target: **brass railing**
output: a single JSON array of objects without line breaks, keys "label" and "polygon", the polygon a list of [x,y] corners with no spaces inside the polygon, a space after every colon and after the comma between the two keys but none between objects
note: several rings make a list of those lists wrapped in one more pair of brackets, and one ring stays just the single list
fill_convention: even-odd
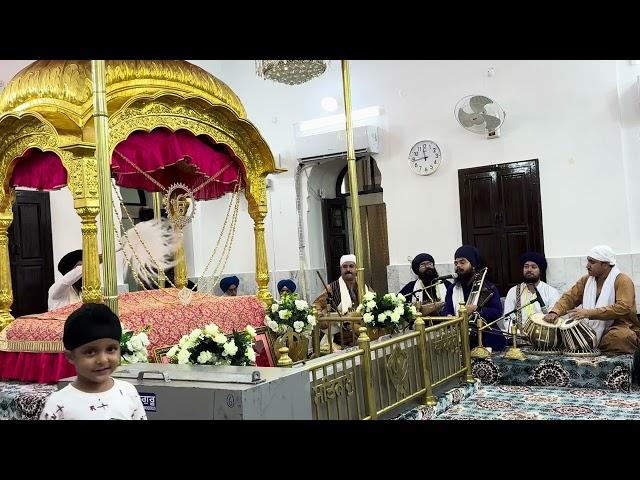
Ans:
[{"label": "brass railing", "polygon": [[[375,419],[417,399],[429,405],[435,405],[434,389],[443,384],[458,377],[472,384],[467,311],[462,307],[459,317],[442,317],[434,326],[426,327],[425,320],[430,321],[429,317],[416,319],[414,331],[395,335],[382,341],[371,341],[365,327],[360,327],[356,345],[321,358],[315,358],[306,362],[304,366],[309,372],[311,385],[311,398],[314,419]],[[284,351],[278,366],[292,366],[289,358]],[[317,333],[314,331],[314,347],[318,346]],[[348,320],[358,322],[356,318]]]}]

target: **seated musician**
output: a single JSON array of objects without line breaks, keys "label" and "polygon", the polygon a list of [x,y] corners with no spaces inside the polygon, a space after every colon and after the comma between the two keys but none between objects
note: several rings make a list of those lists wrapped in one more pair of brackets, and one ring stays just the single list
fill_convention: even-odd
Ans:
[{"label": "seated musician", "polygon": [[[547,263],[544,255],[536,252],[527,252],[520,257],[520,263],[523,269],[523,282],[511,288],[507,294],[505,301],[504,308],[505,313],[516,310],[512,315],[504,319],[504,329],[510,333],[513,320],[522,327],[533,313],[546,313],[556,302],[560,297],[558,290],[541,280],[541,276],[546,272],[547,267]],[[522,307],[538,297],[539,294],[541,299],[523,308]]]},{"label": "seated musician", "polygon": [[240,282],[238,276],[228,276],[230,277],[225,277],[221,279],[220,284],[220,288],[225,296],[237,296],[237,291]]},{"label": "seated musician", "polygon": [[[457,249],[454,255],[455,272],[458,276],[453,287],[448,290],[442,315],[457,315],[460,302],[465,304],[468,299],[474,283],[474,275],[480,268],[480,254],[474,246],[464,245]],[[477,311],[486,322],[490,322],[499,318],[502,314],[502,307],[498,290],[491,282],[485,280],[476,305],[466,305],[467,310],[470,314]],[[483,345],[491,347],[492,351],[502,351],[506,345],[506,340],[503,334],[494,324],[483,331]],[[470,344],[472,348],[477,346],[477,335],[474,328],[470,336]],[[478,305],[482,306],[478,311]]]},{"label": "seated musician", "polygon": [[573,319],[581,320],[591,327],[596,333],[599,351],[607,355],[632,354],[640,348],[640,323],[637,316],[634,285],[632,279],[617,268],[615,254],[609,246],[601,245],[593,248],[588,254],[586,267],[588,274],[579,279],[575,285],[558,300],[544,319],[555,324],[558,317],[566,314]]},{"label": "seated musician", "polygon": [[[326,311],[329,304],[332,309],[339,311],[343,315],[356,309],[360,303],[356,273],[356,257],[352,254],[341,256],[340,262],[341,276],[337,280],[330,283],[327,287],[327,291],[323,292],[313,303],[314,303],[318,312]],[[330,336],[334,337],[334,342],[342,346],[351,346],[357,336],[357,331],[353,331],[352,323],[343,322],[343,330],[341,333],[338,324],[332,322]],[[321,331],[325,332],[329,327],[327,322],[320,322]],[[321,339],[321,344],[329,343],[326,335]],[[366,284],[364,289],[368,291]]]},{"label": "seated musician", "polygon": [[284,280],[280,280],[277,284],[277,289],[280,296],[282,296],[284,292],[285,293],[294,293],[296,290],[296,284],[290,279],[282,279]]},{"label": "seated musician", "polygon": [[[417,301],[421,303],[444,302],[448,288],[453,285],[446,280],[433,286],[428,286],[437,281],[438,277],[438,273],[435,267],[435,262],[433,257],[427,253],[419,253],[413,260],[411,264],[412,271],[418,276],[418,279],[408,283],[401,289],[399,293],[405,295],[408,302]],[[440,312],[433,312],[434,316],[438,316]]]}]

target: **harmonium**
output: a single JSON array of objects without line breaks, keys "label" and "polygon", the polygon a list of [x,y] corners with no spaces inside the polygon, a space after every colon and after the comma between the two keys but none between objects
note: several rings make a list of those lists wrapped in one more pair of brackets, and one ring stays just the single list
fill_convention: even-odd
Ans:
[{"label": "harmonium", "polygon": [[[309,374],[306,369],[253,367],[158,364],[142,364],[122,365],[113,373],[113,377],[132,383],[137,389],[149,420],[247,420],[258,419],[271,420],[280,419],[303,420],[312,418]],[[57,388],[61,388],[76,379],[72,377],[60,381]]]}]

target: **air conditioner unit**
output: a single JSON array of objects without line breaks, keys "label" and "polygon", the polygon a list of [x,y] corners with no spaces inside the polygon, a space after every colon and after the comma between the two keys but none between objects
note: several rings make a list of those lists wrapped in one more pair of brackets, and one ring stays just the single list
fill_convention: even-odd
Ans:
[{"label": "air conditioner unit", "polygon": [[[297,137],[295,140],[295,147],[296,157],[302,164],[305,159],[317,157],[337,156],[341,154],[346,155],[347,145],[345,131],[334,131]],[[354,150],[374,154],[379,153],[380,147],[380,131],[378,126],[358,126],[353,129]]]}]

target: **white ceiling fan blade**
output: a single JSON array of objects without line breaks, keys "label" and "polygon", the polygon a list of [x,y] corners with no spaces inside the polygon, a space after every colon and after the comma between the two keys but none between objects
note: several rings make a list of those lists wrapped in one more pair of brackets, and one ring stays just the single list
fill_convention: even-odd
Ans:
[{"label": "white ceiling fan blade", "polygon": [[472,127],[475,125],[480,125],[484,122],[481,116],[476,113],[467,113],[462,109],[458,109],[458,119],[460,123],[463,127],[468,128]]},{"label": "white ceiling fan blade", "polygon": [[487,97],[483,96],[473,96],[469,101],[469,105],[473,112],[480,113],[486,113],[484,107],[485,105],[493,103],[493,101]]},{"label": "white ceiling fan blade", "polygon": [[483,115],[484,121],[485,119],[486,127],[487,131],[490,133],[494,131],[499,127],[501,123],[500,119],[494,116],[488,115]]}]

